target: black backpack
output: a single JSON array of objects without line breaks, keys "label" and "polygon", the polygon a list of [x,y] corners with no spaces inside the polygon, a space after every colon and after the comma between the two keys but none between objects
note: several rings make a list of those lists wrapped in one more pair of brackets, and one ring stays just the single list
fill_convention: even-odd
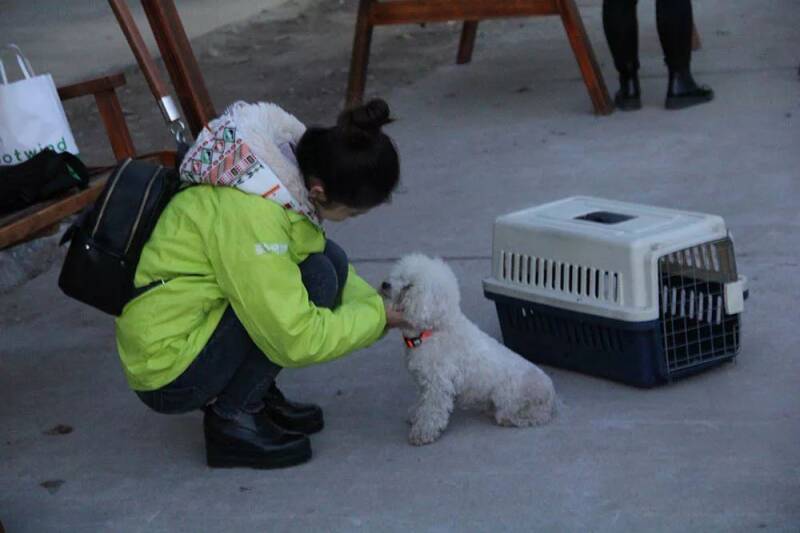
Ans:
[{"label": "black backpack", "polygon": [[69,296],[115,316],[120,315],[123,308],[136,294],[133,282],[141,251],[151,234],[162,211],[179,188],[178,172],[174,169],[128,158],[114,169],[97,201],[65,233],[61,243],[72,240],[59,277],[59,287]]},{"label": "black backpack", "polygon": [[20,210],[37,203],[56,197],[60,194],[76,187],[84,190],[89,185],[88,171],[80,159],[68,152],[59,153],[47,148],[25,162],[11,166],[0,166],[0,216]]}]

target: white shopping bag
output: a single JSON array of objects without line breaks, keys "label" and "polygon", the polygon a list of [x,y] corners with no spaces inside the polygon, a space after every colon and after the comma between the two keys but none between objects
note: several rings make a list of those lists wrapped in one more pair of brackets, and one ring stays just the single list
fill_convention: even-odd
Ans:
[{"label": "white shopping bag", "polygon": [[21,163],[31,158],[41,151],[49,148],[57,152],[68,151],[77,155],[78,151],[54,82],[50,74],[35,75],[30,64],[16,45],[10,44],[0,49],[0,51],[9,50],[16,54],[16,59],[23,76],[20,80],[9,82],[4,65],[0,56],[0,165],[13,165]]}]

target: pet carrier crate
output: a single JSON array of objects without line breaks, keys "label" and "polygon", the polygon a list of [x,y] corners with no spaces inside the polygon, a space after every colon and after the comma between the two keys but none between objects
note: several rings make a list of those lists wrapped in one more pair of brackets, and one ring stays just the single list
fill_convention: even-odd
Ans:
[{"label": "pet carrier crate", "polygon": [[494,227],[492,276],[484,280],[484,294],[495,302],[505,345],[534,362],[566,368],[643,387],[653,386],[733,359],[740,350],[740,318],[746,295],[746,279],[737,273],[733,244],[721,217],[587,197],[574,197],[498,217]]}]

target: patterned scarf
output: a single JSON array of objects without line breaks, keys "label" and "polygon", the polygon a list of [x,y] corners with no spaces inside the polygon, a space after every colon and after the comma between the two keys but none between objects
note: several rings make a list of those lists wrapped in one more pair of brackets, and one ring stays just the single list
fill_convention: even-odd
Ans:
[{"label": "patterned scarf", "polygon": [[296,186],[294,195],[285,181],[290,179],[297,183],[299,174],[291,140],[269,136],[273,131],[261,131],[258,139],[273,146],[261,146],[263,153],[286,159],[280,164],[285,168],[290,168],[294,176],[283,176],[283,182],[270,165],[254,151],[245,139],[239,120],[243,113],[250,113],[249,122],[255,122],[255,118],[264,118],[288,122],[295,130],[299,121],[273,104],[254,104],[236,103],[222,115],[208,124],[201,132],[181,163],[179,171],[181,181],[191,184],[207,184],[234,187],[247,193],[257,195],[280,204],[285,208],[304,215],[316,225],[321,227],[321,221],[312,203],[306,197],[298,198],[300,192],[305,193],[304,186]]}]

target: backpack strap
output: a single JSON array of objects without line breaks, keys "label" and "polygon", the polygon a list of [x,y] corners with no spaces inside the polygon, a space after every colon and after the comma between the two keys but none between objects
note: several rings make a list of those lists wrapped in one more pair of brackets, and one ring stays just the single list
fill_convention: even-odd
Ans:
[{"label": "backpack strap", "polygon": [[148,284],[142,287],[134,287],[132,292],[131,299],[135,298],[156,287],[162,285],[166,284],[166,281],[162,279],[159,279]]}]

